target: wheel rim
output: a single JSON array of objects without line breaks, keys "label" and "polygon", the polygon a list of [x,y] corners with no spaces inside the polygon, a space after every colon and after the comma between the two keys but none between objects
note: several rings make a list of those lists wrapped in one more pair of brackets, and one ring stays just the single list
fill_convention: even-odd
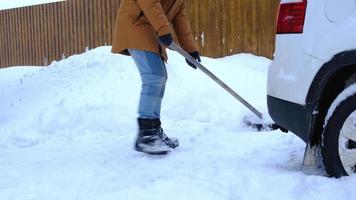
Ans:
[{"label": "wheel rim", "polygon": [[340,132],[339,141],[339,153],[340,159],[344,168],[348,175],[353,175],[356,171],[356,119],[356,111],[353,111],[347,118],[344,122],[344,123]]}]

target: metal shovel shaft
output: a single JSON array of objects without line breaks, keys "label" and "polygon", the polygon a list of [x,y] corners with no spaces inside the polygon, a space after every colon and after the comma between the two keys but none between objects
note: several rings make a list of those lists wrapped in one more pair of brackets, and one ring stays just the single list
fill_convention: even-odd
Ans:
[{"label": "metal shovel shaft", "polygon": [[174,42],[172,42],[170,46],[168,48],[177,52],[187,59],[190,62],[199,69],[212,79],[219,85],[223,88],[240,102],[257,116],[261,119],[263,119],[263,116],[261,112],[260,112],[254,107],[244,99],[227,85],[221,80],[216,76],[200,63],[198,62],[191,56],[185,51],[181,48]]}]

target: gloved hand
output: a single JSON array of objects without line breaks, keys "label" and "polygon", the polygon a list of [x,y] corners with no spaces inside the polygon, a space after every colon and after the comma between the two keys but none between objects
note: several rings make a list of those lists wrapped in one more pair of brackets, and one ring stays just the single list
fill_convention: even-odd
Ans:
[{"label": "gloved hand", "polygon": [[172,43],[173,39],[172,35],[173,34],[169,33],[161,36],[159,36],[159,40],[160,44],[167,46],[167,47]]},{"label": "gloved hand", "polygon": [[[200,56],[198,51],[189,53],[193,58],[199,62],[201,62]],[[198,68],[186,59],[187,64],[193,68],[196,69]]]}]

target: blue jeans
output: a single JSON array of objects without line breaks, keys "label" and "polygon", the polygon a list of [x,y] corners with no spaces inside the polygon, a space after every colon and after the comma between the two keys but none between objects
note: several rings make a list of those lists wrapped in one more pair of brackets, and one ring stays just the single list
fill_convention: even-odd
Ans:
[{"label": "blue jeans", "polygon": [[159,54],[152,52],[133,49],[128,50],[136,65],[139,70],[142,81],[142,85],[139,104],[138,112],[139,118],[146,119],[153,119],[160,118],[161,105],[165,90],[165,86],[167,81],[167,72],[166,67],[164,62]]}]

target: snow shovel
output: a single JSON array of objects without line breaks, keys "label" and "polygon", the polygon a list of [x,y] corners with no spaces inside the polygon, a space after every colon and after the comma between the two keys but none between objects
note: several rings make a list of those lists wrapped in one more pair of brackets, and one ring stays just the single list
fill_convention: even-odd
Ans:
[{"label": "snow shovel", "polygon": [[266,123],[266,119],[264,121],[263,114],[254,107],[233,90],[221,80],[200,63],[198,62],[191,56],[174,42],[172,42],[170,46],[168,48],[177,52],[187,59],[190,62],[199,69],[212,79],[225,90],[239,101],[253,113],[257,116],[257,119],[249,117],[249,118],[245,117],[244,120],[247,126],[257,129],[259,131],[268,131],[275,130],[282,127],[280,127],[274,123]]}]

